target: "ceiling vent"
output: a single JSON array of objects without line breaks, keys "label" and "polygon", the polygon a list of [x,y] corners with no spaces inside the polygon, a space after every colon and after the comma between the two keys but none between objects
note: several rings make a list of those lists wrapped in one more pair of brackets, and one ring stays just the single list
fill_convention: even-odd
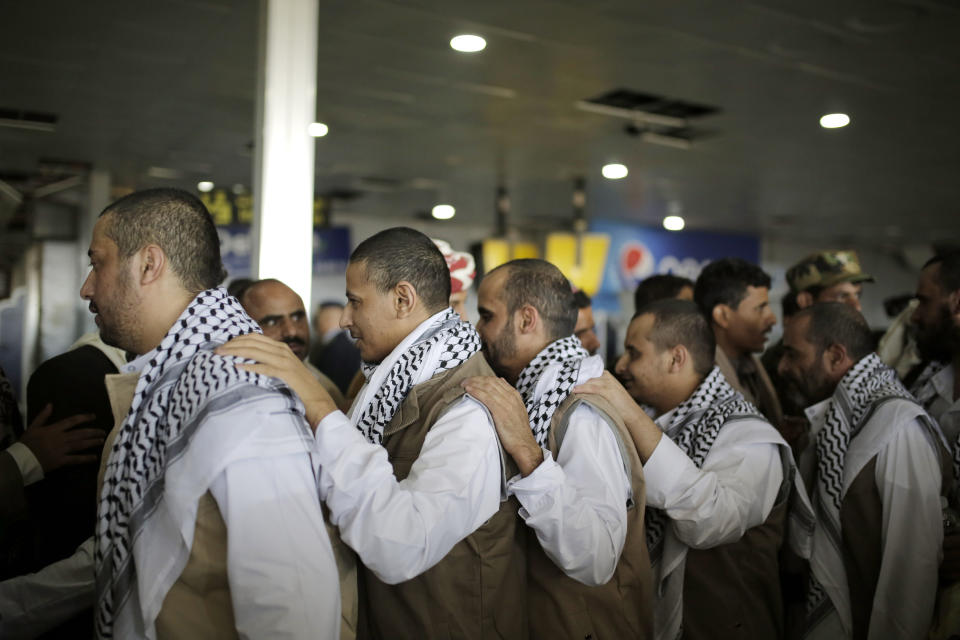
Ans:
[{"label": "ceiling vent", "polygon": [[0,107],[0,127],[4,127],[39,131],[50,132],[54,131],[59,118],[56,114],[18,109]]},{"label": "ceiling vent", "polygon": [[695,139],[703,138],[712,132],[691,127],[691,121],[718,113],[720,109],[714,106],[701,104],[620,88],[608,92],[596,97],[577,102],[575,106],[583,111],[630,120],[624,130],[629,135],[638,137],[647,142],[685,149],[690,147]]}]

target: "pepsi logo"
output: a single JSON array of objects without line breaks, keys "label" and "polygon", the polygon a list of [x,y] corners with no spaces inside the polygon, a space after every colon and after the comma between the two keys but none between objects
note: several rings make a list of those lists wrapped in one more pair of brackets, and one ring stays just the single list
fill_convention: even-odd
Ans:
[{"label": "pepsi logo", "polygon": [[651,251],[642,243],[635,241],[628,242],[621,248],[619,262],[622,281],[627,287],[632,288],[640,281],[654,273],[656,261]]}]

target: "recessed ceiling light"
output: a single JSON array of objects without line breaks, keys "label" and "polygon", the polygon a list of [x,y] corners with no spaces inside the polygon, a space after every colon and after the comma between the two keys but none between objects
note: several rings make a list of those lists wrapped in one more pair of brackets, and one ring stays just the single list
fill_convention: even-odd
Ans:
[{"label": "recessed ceiling light", "polygon": [[622,179],[628,175],[628,170],[626,166],[618,163],[614,163],[612,164],[608,164],[603,166],[601,171],[603,176],[608,179],[614,180],[617,179]]},{"label": "recessed ceiling light", "polygon": [[206,193],[212,191],[215,185],[212,181],[201,181],[197,183],[197,187],[198,191]]},{"label": "recessed ceiling light", "polygon": [[469,53],[482,51],[486,46],[486,40],[480,36],[471,34],[460,34],[451,39],[450,46],[455,50],[461,52]]},{"label": "recessed ceiling light", "polygon": [[328,126],[325,123],[315,122],[308,125],[307,131],[310,136],[317,137],[322,137],[326,136],[329,130]]},{"label": "recessed ceiling light", "polygon": [[431,213],[434,218],[440,220],[447,220],[453,218],[455,214],[455,208],[448,204],[439,204],[434,206]]},{"label": "recessed ceiling light", "polygon": [[673,215],[669,215],[663,218],[663,227],[668,230],[673,231],[679,231],[683,229],[685,225],[685,221],[681,216]]},{"label": "recessed ceiling light", "polygon": [[820,118],[820,123],[821,127],[830,129],[839,128],[846,126],[850,123],[850,118],[847,114],[841,113],[832,113],[824,115]]}]

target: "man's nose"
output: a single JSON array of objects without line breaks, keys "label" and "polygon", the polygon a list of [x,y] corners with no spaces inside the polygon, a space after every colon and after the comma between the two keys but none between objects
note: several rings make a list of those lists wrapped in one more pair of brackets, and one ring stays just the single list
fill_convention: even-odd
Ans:
[{"label": "man's nose", "polygon": [[92,280],[93,276],[93,272],[92,270],[87,276],[82,285],[80,291],[80,295],[82,299],[87,300],[91,300],[93,293],[93,285]]},{"label": "man's nose", "polygon": [[616,361],[614,369],[615,373],[619,376],[623,376],[626,368],[626,362],[627,355],[623,354]]}]

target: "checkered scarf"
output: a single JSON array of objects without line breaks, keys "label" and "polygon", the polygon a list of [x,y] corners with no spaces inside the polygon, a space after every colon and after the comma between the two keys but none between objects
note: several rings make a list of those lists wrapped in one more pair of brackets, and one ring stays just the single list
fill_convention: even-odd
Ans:
[{"label": "checkered scarf", "polygon": [[[437,317],[393,363],[386,378],[377,390],[371,401],[364,406],[356,423],[357,427],[370,443],[378,444],[382,442],[385,427],[392,419],[420,375],[425,361],[434,349],[440,349],[439,363],[430,376],[452,369],[462,364],[480,349],[480,338],[472,324],[462,321],[457,313],[448,308]],[[362,363],[362,370],[368,382],[381,363]]]},{"label": "checkered scarf", "polygon": [[[590,355],[583,348],[578,338],[572,335],[552,342],[546,347],[521,371],[516,384],[516,388],[523,400],[528,414],[531,427],[537,442],[543,448],[547,448],[550,424],[555,411],[566,399],[577,382],[582,362]],[[559,367],[555,386],[545,390],[540,394],[536,394],[537,383],[549,367]]]},{"label": "checkered scarf", "polygon": [[[839,551],[842,547],[840,513],[844,490],[845,462],[850,443],[859,433],[876,407],[883,402],[894,399],[915,400],[899,381],[894,370],[884,364],[876,354],[870,354],[855,364],[841,380],[832,397],[824,425],[818,434],[815,443],[818,463],[816,484],[811,497],[816,515],[817,535],[823,534],[827,538],[820,543],[814,542],[814,553],[820,555],[817,565],[825,567],[825,573],[818,578],[817,571],[812,571],[807,596],[807,630],[811,630],[834,609],[849,609],[848,594],[838,592],[832,595],[842,602],[838,606],[823,584],[846,585],[845,567]],[[849,620],[849,610],[841,619]],[[919,419],[927,418],[925,413]]]},{"label": "checkered scarf", "polygon": [[153,580],[157,576],[138,576],[139,551],[135,553],[134,542],[146,531],[164,501],[165,473],[183,452],[202,421],[202,416],[240,384],[253,385],[247,395],[277,390],[277,385],[265,377],[237,369],[212,353],[212,349],[236,336],[260,331],[258,326],[223,288],[205,290],[197,295],[150,355],[148,363],[139,377],[131,407],[114,441],[104,475],[98,510],[95,557],[97,593],[96,631],[99,638],[112,638],[116,627],[123,636],[143,627],[137,580]]},{"label": "checkered scarf", "polygon": [[[694,391],[689,398],[676,407],[664,432],[691,460],[698,468],[702,466],[724,424],[734,417],[750,417],[765,421],[756,408],[728,383],[718,367],[714,367],[712,371]],[[646,537],[652,565],[657,565],[662,557],[664,532],[668,519],[663,510],[650,507],[646,508]]]}]

